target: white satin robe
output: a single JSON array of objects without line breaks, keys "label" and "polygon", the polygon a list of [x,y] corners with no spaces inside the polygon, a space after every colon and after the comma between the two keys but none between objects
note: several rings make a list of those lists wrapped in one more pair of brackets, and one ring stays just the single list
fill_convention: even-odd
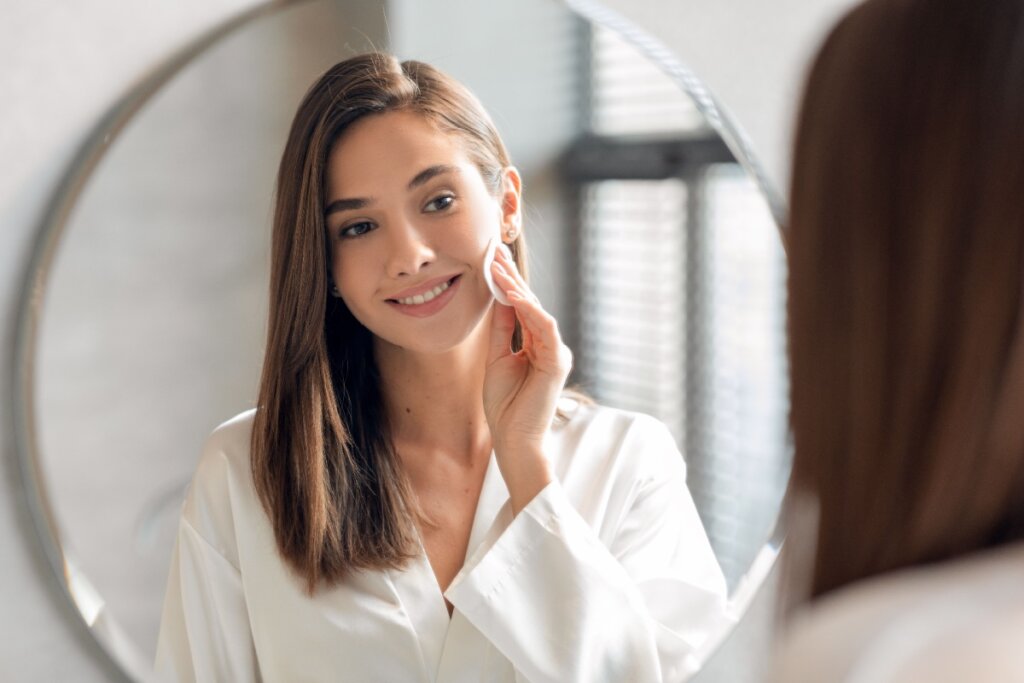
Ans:
[{"label": "white satin robe", "polygon": [[[693,672],[709,641],[727,625],[725,583],[685,483],[685,464],[666,426],[650,417],[596,406],[584,406],[562,399],[573,413],[568,423],[552,426],[545,449],[557,477],[513,519],[505,486],[492,453],[474,519],[465,565],[443,596],[424,552],[403,571],[360,571],[341,584],[307,598],[300,581],[279,559],[271,526],[253,488],[248,459],[253,410],[222,425],[209,437],[184,505],[165,599],[156,664],[161,680],[290,683],[332,681],[406,683],[531,682],[535,683],[680,681]],[[443,597],[455,606],[450,620]]]}]

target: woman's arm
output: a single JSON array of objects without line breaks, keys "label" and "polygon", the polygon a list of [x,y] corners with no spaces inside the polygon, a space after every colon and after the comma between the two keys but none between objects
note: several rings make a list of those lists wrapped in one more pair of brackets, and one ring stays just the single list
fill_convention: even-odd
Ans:
[{"label": "woman's arm", "polygon": [[260,680],[238,561],[228,481],[230,475],[227,459],[219,444],[222,435],[215,431],[206,444],[182,511],[165,596],[155,664],[158,681],[189,681],[218,683],[224,681],[244,683]]},{"label": "woman's arm", "polygon": [[[685,482],[685,465],[668,430],[657,421],[638,421],[633,428],[647,429],[641,442],[648,453],[630,453],[626,456],[658,464],[632,483],[633,497],[614,541],[607,547],[568,500],[560,484],[552,478],[542,448],[571,364],[571,353],[561,340],[555,320],[543,309],[505,252],[492,265],[496,282],[507,289],[512,308],[495,306],[483,398],[499,467],[510,492],[513,520],[499,537],[481,546],[446,592],[446,597],[533,683],[579,681],[676,681],[695,671],[702,646],[726,623],[725,585]],[[523,328],[523,349],[513,354],[508,345],[516,318]]]},{"label": "woman's arm", "polygon": [[[554,479],[543,453],[543,444],[566,379],[572,367],[572,353],[561,339],[555,319],[545,311],[520,274],[506,247],[502,245],[496,251],[491,267],[495,283],[506,290],[511,306],[494,305],[483,394],[484,409],[490,431],[497,464],[510,494],[514,515],[518,512]],[[517,318],[521,322],[522,348],[513,354],[511,340]]]},{"label": "woman's arm", "polygon": [[159,680],[208,682],[231,681],[258,681],[258,674],[239,572],[193,529],[187,520],[182,519],[172,562],[161,622],[156,659],[156,669]]},{"label": "woman's arm", "polygon": [[[643,447],[661,449],[657,461],[667,464],[663,477],[638,482],[631,503],[610,546],[606,546],[568,500],[559,482],[552,482],[521,511],[501,535],[476,551],[444,595],[498,648],[526,678],[535,683],[579,681],[679,681],[696,671],[709,638],[727,626],[725,583],[685,484],[685,466],[667,429],[660,425]],[[632,453],[629,457],[646,457],[651,454]]]}]

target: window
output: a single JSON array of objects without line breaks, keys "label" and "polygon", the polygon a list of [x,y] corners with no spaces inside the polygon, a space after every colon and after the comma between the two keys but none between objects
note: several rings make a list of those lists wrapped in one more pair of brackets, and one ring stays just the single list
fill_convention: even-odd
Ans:
[{"label": "window", "polygon": [[577,365],[574,378],[601,403],[655,415],[670,427],[689,464],[689,483],[730,586],[735,585],[771,532],[784,486],[779,479],[786,453],[785,260],[778,234],[765,199],[678,85],[638,51],[609,30],[595,27],[589,36],[587,131],[571,149],[565,166],[578,201],[578,280],[581,291],[575,334]]}]

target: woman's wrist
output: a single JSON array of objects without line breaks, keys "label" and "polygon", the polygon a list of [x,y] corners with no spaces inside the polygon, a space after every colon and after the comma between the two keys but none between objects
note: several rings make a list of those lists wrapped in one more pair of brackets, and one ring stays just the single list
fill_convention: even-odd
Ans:
[{"label": "woman's wrist", "polygon": [[548,461],[539,445],[505,448],[495,447],[495,455],[498,466],[509,492],[513,514],[516,515],[554,479]]}]

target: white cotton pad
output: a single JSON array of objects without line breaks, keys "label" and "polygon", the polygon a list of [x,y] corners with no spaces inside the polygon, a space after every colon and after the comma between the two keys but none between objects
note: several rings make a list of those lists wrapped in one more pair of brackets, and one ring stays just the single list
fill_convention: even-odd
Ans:
[{"label": "white cotton pad", "polygon": [[505,293],[495,282],[492,276],[491,265],[494,260],[496,251],[500,242],[492,238],[487,247],[483,263],[483,275],[494,298],[500,303],[506,306],[511,305]]}]

